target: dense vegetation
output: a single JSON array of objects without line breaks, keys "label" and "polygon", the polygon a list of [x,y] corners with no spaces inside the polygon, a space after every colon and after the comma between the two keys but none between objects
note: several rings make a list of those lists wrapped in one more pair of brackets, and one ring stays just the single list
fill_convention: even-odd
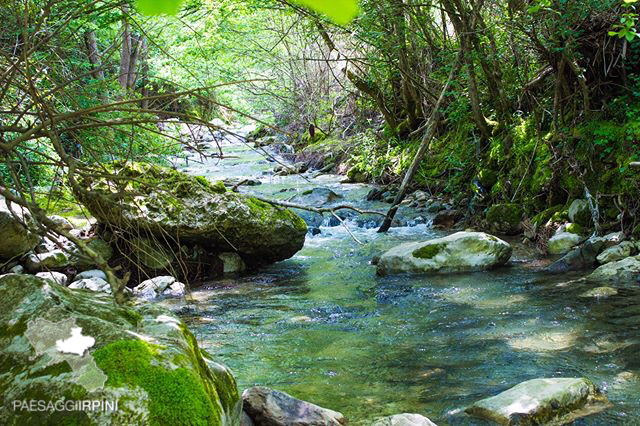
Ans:
[{"label": "dense vegetation", "polygon": [[[356,19],[342,26],[299,5],[282,1],[224,1],[192,0],[183,3],[175,16],[145,16],[127,1],[33,1],[4,3],[0,11],[4,29],[0,37],[0,148],[2,155],[0,190],[5,197],[41,208],[39,220],[47,228],[46,210],[74,203],[68,187],[80,192],[75,179],[109,171],[101,165],[116,159],[166,163],[168,157],[181,151],[183,142],[170,127],[175,120],[203,124],[217,131],[222,123],[258,121],[270,126],[278,138],[297,147],[298,157],[321,169],[346,172],[351,179],[398,185],[421,143],[429,149],[409,186],[448,195],[471,212],[482,214],[492,204],[518,203],[529,218],[585,196],[592,202],[596,231],[617,228],[638,234],[638,171],[629,165],[640,158],[640,40],[636,32],[636,1],[600,0],[589,1],[443,0],[424,3],[412,0],[365,0]],[[447,81],[441,104],[436,103]]]}]

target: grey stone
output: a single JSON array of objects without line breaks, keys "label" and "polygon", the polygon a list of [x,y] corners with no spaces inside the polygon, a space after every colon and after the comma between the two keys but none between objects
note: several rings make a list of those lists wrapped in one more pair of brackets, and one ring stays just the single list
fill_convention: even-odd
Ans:
[{"label": "grey stone", "polygon": [[246,270],[246,265],[242,258],[236,253],[232,252],[226,252],[218,255],[219,259],[223,262],[223,273],[238,273],[242,272]]},{"label": "grey stone", "polygon": [[107,278],[106,273],[100,270],[95,269],[93,270],[89,270],[78,273],[74,278],[74,282],[82,279],[91,278],[99,278],[103,280],[107,281]]},{"label": "grey stone", "polygon": [[552,237],[548,242],[547,251],[548,249],[549,254],[564,254],[570,251],[574,247],[581,243],[585,238],[577,234],[566,232],[560,232]]},{"label": "grey stone", "polygon": [[597,268],[597,269],[585,278],[589,281],[623,283],[636,283],[640,278],[640,256],[633,256],[617,261],[607,263]]},{"label": "grey stone", "polygon": [[371,426],[436,426],[436,424],[426,417],[416,414],[403,413],[401,414],[390,416],[376,420]]},{"label": "grey stone", "polygon": [[93,278],[87,278],[75,281],[70,284],[68,288],[75,289],[85,289],[97,292],[111,293],[111,288],[108,282],[100,278],[95,277]]},{"label": "grey stone", "polygon": [[530,380],[519,384],[495,396],[476,402],[465,410],[467,414],[493,421],[502,425],[564,424],[584,416],[602,411],[610,406],[606,397],[600,393],[596,386],[588,380],[583,378],[545,378]]},{"label": "grey stone", "polygon": [[161,293],[165,296],[178,297],[183,297],[186,293],[186,285],[180,282],[175,282],[172,284]]},{"label": "grey stone", "polygon": [[242,395],[244,409],[256,425],[263,426],[333,426],[346,425],[346,420],[342,414],[295,398],[285,393],[264,387],[253,387],[244,391]]},{"label": "grey stone", "polygon": [[177,281],[174,277],[170,276],[159,276],[144,281],[140,283],[140,284],[133,288],[133,294],[141,298],[149,300],[154,298],[161,294],[170,286]]},{"label": "grey stone", "polygon": [[65,218],[61,216],[55,215],[51,216],[49,216],[49,219],[57,226],[61,229],[64,230],[70,230],[74,228],[70,221]]},{"label": "grey stone", "polygon": [[66,285],[68,281],[68,277],[64,274],[59,272],[42,272],[36,274],[36,277],[48,280],[60,285]]},{"label": "grey stone", "polygon": [[600,264],[604,264],[615,261],[621,260],[625,258],[630,256],[636,252],[636,247],[634,243],[629,241],[624,241],[619,244],[615,246],[610,247],[606,249],[601,253],[597,256],[597,260]]},{"label": "grey stone", "polygon": [[421,273],[445,273],[478,271],[491,269],[505,264],[511,258],[512,250],[510,245],[494,236],[480,232],[459,232],[445,237],[421,242],[406,243],[395,247],[383,254],[380,258],[377,265],[377,271],[379,275],[404,272]]}]

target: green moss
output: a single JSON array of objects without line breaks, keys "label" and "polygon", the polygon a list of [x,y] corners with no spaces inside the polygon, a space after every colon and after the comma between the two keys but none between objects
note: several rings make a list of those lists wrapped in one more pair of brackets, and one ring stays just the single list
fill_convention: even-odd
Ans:
[{"label": "green moss", "polygon": [[478,172],[478,179],[482,186],[487,190],[491,189],[496,182],[498,178],[498,173],[493,170],[487,169],[483,169]]},{"label": "green moss", "polygon": [[434,257],[440,253],[444,248],[446,244],[430,244],[422,247],[412,252],[412,256],[423,259],[430,259]]},{"label": "green moss", "polygon": [[571,234],[583,235],[585,232],[584,227],[576,223],[568,223],[566,227],[566,232],[573,233]]},{"label": "green moss", "polygon": [[497,204],[490,207],[487,212],[486,219],[491,223],[507,223],[511,225],[518,225],[522,219],[523,213],[524,213],[522,208],[519,204],[511,203],[506,203],[504,204]]},{"label": "green moss", "polygon": [[[541,212],[535,215],[532,219],[532,224],[539,226],[543,225],[550,221],[555,214],[562,211],[565,205],[560,204],[548,208]],[[564,213],[567,214],[569,213]]]},{"label": "green moss", "polygon": [[177,425],[181,424],[198,425],[214,425],[219,417],[220,408],[212,402],[201,381],[193,372],[185,368],[178,368],[174,370],[168,370],[154,363],[154,359],[157,355],[157,348],[140,340],[122,340],[108,345],[96,351],[93,355],[97,365],[108,377],[106,385],[115,387],[122,386],[138,386],[144,389],[149,397],[149,407],[150,425]]}]

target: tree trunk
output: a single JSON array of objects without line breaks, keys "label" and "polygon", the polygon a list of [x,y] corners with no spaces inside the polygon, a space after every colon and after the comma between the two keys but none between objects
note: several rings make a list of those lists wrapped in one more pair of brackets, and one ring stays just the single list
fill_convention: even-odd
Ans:
[{"label": "tree trunk", "polygon": [[121,54],[118,80],[122,88],[126,90],[128,86],[130,67],[132,44],[130,29],[127,16],[128,10],[128,6],[122,6],[123,13],[122,30],[122,39]]},{"label": "tree trunk", "polygon": [[99,53],[98,52],[96,35],[95,31],[88,31],[84,33],[84,39],[87,52],[88,59],[91,65],[92,70],[91,74],[93,78],[102,80],[104,77],[104,73],[102,69],[101,69]]}]

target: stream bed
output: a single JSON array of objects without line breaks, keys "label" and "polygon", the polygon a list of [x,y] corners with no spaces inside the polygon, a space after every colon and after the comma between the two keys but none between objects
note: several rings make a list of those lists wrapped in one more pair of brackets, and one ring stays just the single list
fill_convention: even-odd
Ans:
[{"label": "stream bed", "polygon": [[[587,377],[603,388],[614,406],[605,412],[576,421],[578,425],[640,424],[640,289],[623,289],[615,296],[600,300],[579,296],[594,285],[562,284],[580,275],[549,276],[538,272],[546,261],[515,242],[511,265],[491,272],[432,276],[404,275],[377,277],[370,259],[399,243],[440,237],[450,233],[429,228],[429,217],[408,222],[411,226],[393,227],[388,234],[378,234],[370,223],[346,221],[357,242],[344,228],[326,218],[318,235],[308,235],[304,248],[290,259],[249,274],[224,278],[194,290],[187,301],[165,300],[188,324],[203,348],[232,369],[241,390],[254,385],[262,385],[290,393],[296,397],[343,413],[352,425],[368,425],[376,417],[407,412],[423,414],[439,425],[481,425],[489,424],[465,415],[463,409],[472,402],[498,393],[525,380],[543,377]],[[275,164],[238,139],[228,138],[222,141],[226,159],[200,159],[195,153],[188,164],[182,161],[179,169],[213,179],[250,177],[262,181],[260,186],[242,187],[241,192],[254,192],[277,198],[287,198],[313,188],[328,188],[345,198],[341,200],[362,208],[386,211],[388,204],[363,201],[371,187],[363,184],[341,184],[339,176],[325,175],[314,178],[297,176],[278,177],[269,172]]]}]

